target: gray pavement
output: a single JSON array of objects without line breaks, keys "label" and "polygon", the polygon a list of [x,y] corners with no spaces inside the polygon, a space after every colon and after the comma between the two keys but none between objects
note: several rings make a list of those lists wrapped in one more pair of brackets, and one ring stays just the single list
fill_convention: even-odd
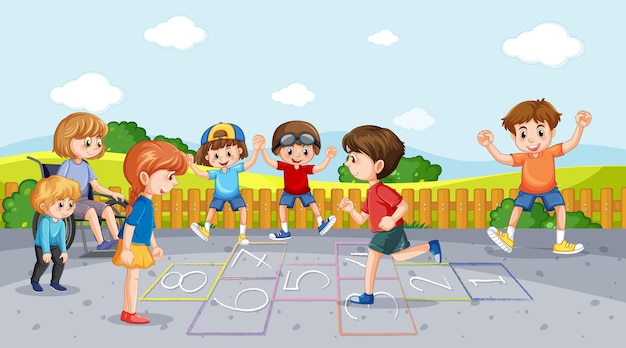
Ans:
[{"label": "gray pavement", "polygon": [[[585,251],[571,257],[551,253],[555,233],[551,230],[517,230],[516,247],[509,255],[494,245],[483,230],[410,229],[406,232],[413,245],[439,238],[443,252],[443,265],[433,264],[429,253],[407,263],[394,263],[387,257],[381,262],[376,283],[376,302],[371,308],[345,304],[346,296],[363,291],[363,264],[370,234],[366,229],[332,229],[325,237],[310,229],[293,230],[291,239],[282,243],[271,242],[267,237],[270,230],[252,230],[247,233],[252,244],[246,247],[236,246],[236,230],[214,230],[208,243],[201,240],[188,230],[160,229],[154,232],[166,258],[140,273],[138,311],[153,321],[145,326],[131,326],[120,321],[125,270],[111,264],[110,258],[82,258],[82,241],[79,233],[69,251],[70,257],[61,281],[69,290],[61,294],[48,287],[51,266],[42,277],[43,293],[33,293],[29,281],[34,262],[31,231],[24,229],[0,229],[0,261],[3,265],[0,286],[3,341],[33,346],[42,343],[70,347],[108,347],[124,343],[167,347],[181,344],[188,347],[224,344],[231,346],[379,346],[385,343],[447,347],[458,344],[488,347],[524,347],[530,344],[582,347],[591,344],[615,345],[622,336],[619,331],[626,326],[626,278],[624,265],[626,234],[624,230],[567,230],[566,239],[585,244]],[[190,273],[182,282],[184,290],[177,286],[178,274]],[[96,247],[92,236],[87,236],[89,248]]]}]

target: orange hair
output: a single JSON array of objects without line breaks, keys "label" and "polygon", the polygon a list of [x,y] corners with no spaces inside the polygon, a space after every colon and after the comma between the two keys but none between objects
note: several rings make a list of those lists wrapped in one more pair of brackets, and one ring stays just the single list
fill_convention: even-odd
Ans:
[{"label": "orange hair", "polygon": [[102,148],[104,149],[91,159],[97,159],[104,156],[105,150],[104,139],[108,133],[108,126],[102,119],[92,114],[84,112],[77,112],[69,115],[59,122],[54,134],[53,145],[53,151],[59,156],[63,158],[73,158],[76,156],[72,151],[70,147],[70,141],[73,139],[95,136],[102,138]]},{"label": "orange hair", "polygon": [[66,197],[75,202],[80,198],[81,194],[80,185],[74,180],[57,175],[52,175],[38,181],[34,189],[30,195],[30,202],[33,208],[42,215],[46,214],[41,208],[41,204],[44,204],[48,208],[58,200],[64,200]]},{"label": "orange hair", "polygon": [[123,169],[126,180],[130,183],[131,189],[129,203],[126,208],[126,215],[128,216],[132,209],[131,205],[136,201],[140,193],[144,191],[145,185],[141,183],[140,177],[140,173],[146,172],[149,176],[159,170],[169,170],[174,171],[176,175],[181,175],[186,173],[188,169],[188,165],[185,154],[177,149],[175,146],[167,142],[158,140],[146,140],[138,143],[130,148],[124,160]]}]

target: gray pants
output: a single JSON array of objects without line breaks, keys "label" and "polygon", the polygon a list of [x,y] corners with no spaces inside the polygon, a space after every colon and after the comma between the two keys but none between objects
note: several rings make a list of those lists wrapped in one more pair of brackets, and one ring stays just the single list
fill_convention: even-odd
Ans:
[{"label": "gray pants", "polygon": [[[51,246],[52,262],[53,262],[52,275],[51,283],[59,283],[62,274],[64,269],[64,265],[63,261],[60,257],[61,253],[61,250],[59,246]],[[35,264],[33,272],[31,279],[32,282],[36,282],[38,283],[41,277],[50,264],[43,261],[43,249],[39,246],[35,246],[35,250],[37,261]]]}]

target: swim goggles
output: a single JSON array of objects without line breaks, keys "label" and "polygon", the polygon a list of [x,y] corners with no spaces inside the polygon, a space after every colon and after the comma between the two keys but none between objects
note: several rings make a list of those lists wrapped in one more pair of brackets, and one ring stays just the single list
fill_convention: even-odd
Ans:
[{"label": "swim goggles", "polygon": [[298,141],[303,145],[312,145],[316,143],[316,139],[312,134],[308,133],[302,133],[298,135],[291,133],[287,133],[282,136],[279,140],[280,146],[290,146],[294,144]]}]

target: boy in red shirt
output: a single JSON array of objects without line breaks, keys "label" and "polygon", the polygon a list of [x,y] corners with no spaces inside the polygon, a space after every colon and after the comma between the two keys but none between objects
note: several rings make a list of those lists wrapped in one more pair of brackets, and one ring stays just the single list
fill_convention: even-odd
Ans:
[{"label": "boy in red shirt", "polygon": [[522,153],[506,155],[501,153],[493,144],[493,134],[488,130],[481,131],[478,135],[478,143],[485,147],[496,161],[508,165],[522,167],[522,177],[518,196],[515,201],[509,222],[507,232],[501,232],[495,227],[489,227],[488,234],[493,241],[506,252],[511,253],[514,246],[514,232],[523,210],[530,211],[536,199],[541,198],[547,211],[555,211],[556,219],[556,242],[553,246],[553,252],[559,254],[576,254],[584,249],[582,244],[569,243],[564,238],[566,223],[566,213],[564,200],[558,189],[555,177],[555,167],[554,158],[562,156],[577,146],[582,136],[583,129],[590,124],[592,117],[588,111],[579,111],[576,116],[577,127],[571,140],[549,147],[555,135],[557,125],[562,114],[557,111],[552,104],[543,99],[534,101],[525,101],[514,106],[502,120],[504,128],[509,131],[513,140]]},{"label": "boy in red shirt", "polygon": [[369,182],[370,186],[360,213],[354,211],[354,203],[347,198],[343,198],[339,206],[344,212],[348,212],[352,219],[359,224],[365,223],[369,218],[373,234],[369,247],[365,275],[365,292],[361,295],[350,298],[350,302],[358,304],[374,304],[373,289],[378,265],[383,254],[392,256],[395,261],[405,261],[416,257],[430,251],[433,255],[436,262],[442,262],[440,243],[436,240],[411,247],[404,230],[404,221],[402,217],[408,210],[408,204],[395,190],[378,181],[387,176],[395,170],[404,153],[404,144],[391,130],[375,126],[368,125],[358,127],[346,134],[342,141],[342,146],[349,156],[345,164],[355,178]]}]

